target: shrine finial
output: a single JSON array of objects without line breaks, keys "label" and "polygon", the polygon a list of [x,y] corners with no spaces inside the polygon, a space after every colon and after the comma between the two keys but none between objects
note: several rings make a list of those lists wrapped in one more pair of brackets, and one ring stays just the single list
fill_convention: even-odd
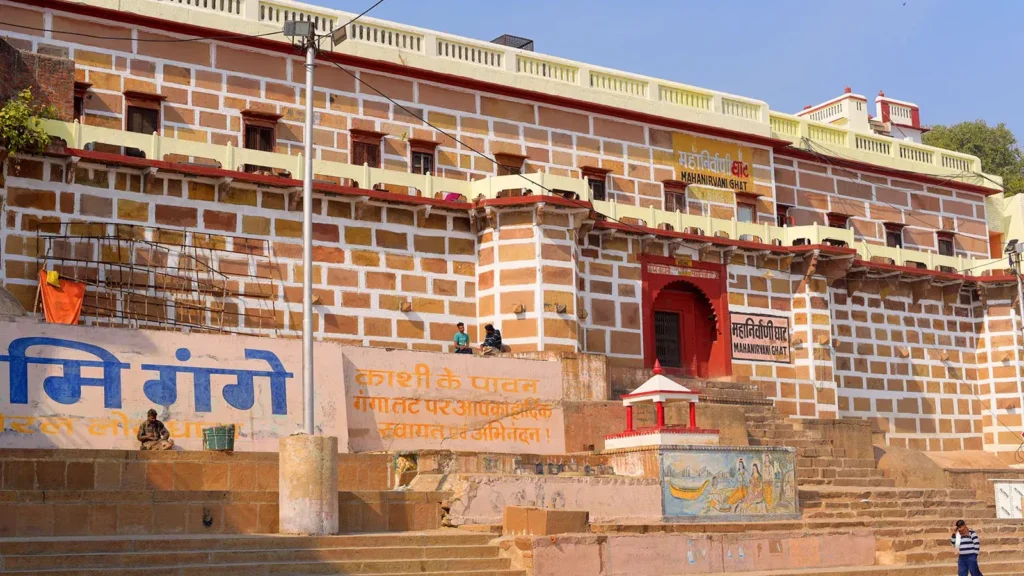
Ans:
[{"label": "shrine finial", "polygon": [[656,361],[653,370],[653,374],[656,375],[661,375],[662,373],[662,368],[660,364],[660,360],[656,359]]}]

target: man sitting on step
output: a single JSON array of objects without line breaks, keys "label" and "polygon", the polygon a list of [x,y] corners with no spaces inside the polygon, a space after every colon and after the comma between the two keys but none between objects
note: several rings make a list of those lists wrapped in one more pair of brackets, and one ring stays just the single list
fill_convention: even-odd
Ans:
[{"label": "man sitting on step", "polygon": [[153,409],[149,409],[147,416],[147,420],[140,425],[137,434],[137,438],[141,445],[140,450],[169,450],[173,447],[174,443],[170,438],[169,432],[163,423],[157,419],[157,412]]}]

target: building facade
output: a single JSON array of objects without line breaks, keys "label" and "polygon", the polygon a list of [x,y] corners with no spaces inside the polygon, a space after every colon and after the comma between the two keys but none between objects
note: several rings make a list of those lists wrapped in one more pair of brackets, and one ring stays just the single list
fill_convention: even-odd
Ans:
[{"label": "building facade", "polygon": [[61,118],[43,124],[62,144],[39,156],[8,159],[3,177],[3,285],[30,310],[35,309],[39,268],[55,269],[88,285],[83,322],[297,337],[301,330],[301,156],[305,137],[314,143],[314,277],[316,337],[364,346],[451,352],[455,322],[464,321],[477,344],[487,323],[500,328],[509,353],[550,352],[604,354],[614,374],[661,366],[680,375],[757,382],[784,414],[808,418],[865,417],[888,444],[926,450],[988,450],[1010,460],[1020,440],[1024,369],[1017,278],[1001,251],[1020,224],[996,177],[985,174],[978,158],[921,145],[918,107],[879,95],[874,119],[867,115],[867,99],[852,92],[796,115],[777,113],[759,101],[368,18],[349,24],[346,42],[320,53],[316,73],[314,132],[303,134],[304,72],[301,54],[277,32],[285,19],[311,19],[323,34],[354,16],[295,2],[230,1],[201,4],[148,0],[127,3],[0,0],[5,15],[0,30],[12,66],[52,70],[46,98],[60,101]]}]

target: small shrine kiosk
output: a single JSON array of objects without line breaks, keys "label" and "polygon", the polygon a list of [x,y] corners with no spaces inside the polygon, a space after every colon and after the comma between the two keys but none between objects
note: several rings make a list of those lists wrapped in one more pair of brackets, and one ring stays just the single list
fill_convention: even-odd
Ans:
[{"label": "small shrine kiosk", "polygon": [[[605,450],[660,446],[697,445],[716,445],[720,442],[718,430],[701,429],[696,426],[696,411],[700,393],[684,386],[663,375],[660,363],[656,362],[652,377],[634,391],[622,397],[626,412],[626,428],[622,433],[605,436]],[[665,405],[669,402],[689,402],[689,426],[665,425]],[[633,422],[633,405],[654,402],[656,410],[656,423],[654,427],[635,429]]]}]

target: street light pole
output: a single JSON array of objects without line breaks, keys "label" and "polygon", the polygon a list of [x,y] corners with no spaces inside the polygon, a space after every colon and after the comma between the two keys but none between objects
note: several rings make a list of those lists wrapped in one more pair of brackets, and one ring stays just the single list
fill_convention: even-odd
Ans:
[{"label": "street light pole", "polygon": [[294,42],[298,42],[305,52],[305,69],[306,73],[305,94],[306,101],[305,112],[303,183],[303,213],[302,234],[303,248],[302,252],[303,268],[302,286],[303,290],[302,350],[303,420],[303,431],[308,435],[314,435],[314,379],[312,269],[312,240],[313,122],[314,98],[313,94],[315,58],[318,47],[318,39],[313,22],[289,20],[284,23],[283,34]]},{"label": "street light pole", "polygon": [[305,64],[306,74],[306,83],[305,94],[306,98],[304,146],[303,195],[303,327],[302,331],[303,363],[304,432],[310,435],[314,434],[314,375],[313,352],[313,307],[312,284],[312,212],[313,200],[312,196],[313,166],[313,117],[314,97],[313,93],[316,43],[315,37],[311,35],[307,39]]}]

